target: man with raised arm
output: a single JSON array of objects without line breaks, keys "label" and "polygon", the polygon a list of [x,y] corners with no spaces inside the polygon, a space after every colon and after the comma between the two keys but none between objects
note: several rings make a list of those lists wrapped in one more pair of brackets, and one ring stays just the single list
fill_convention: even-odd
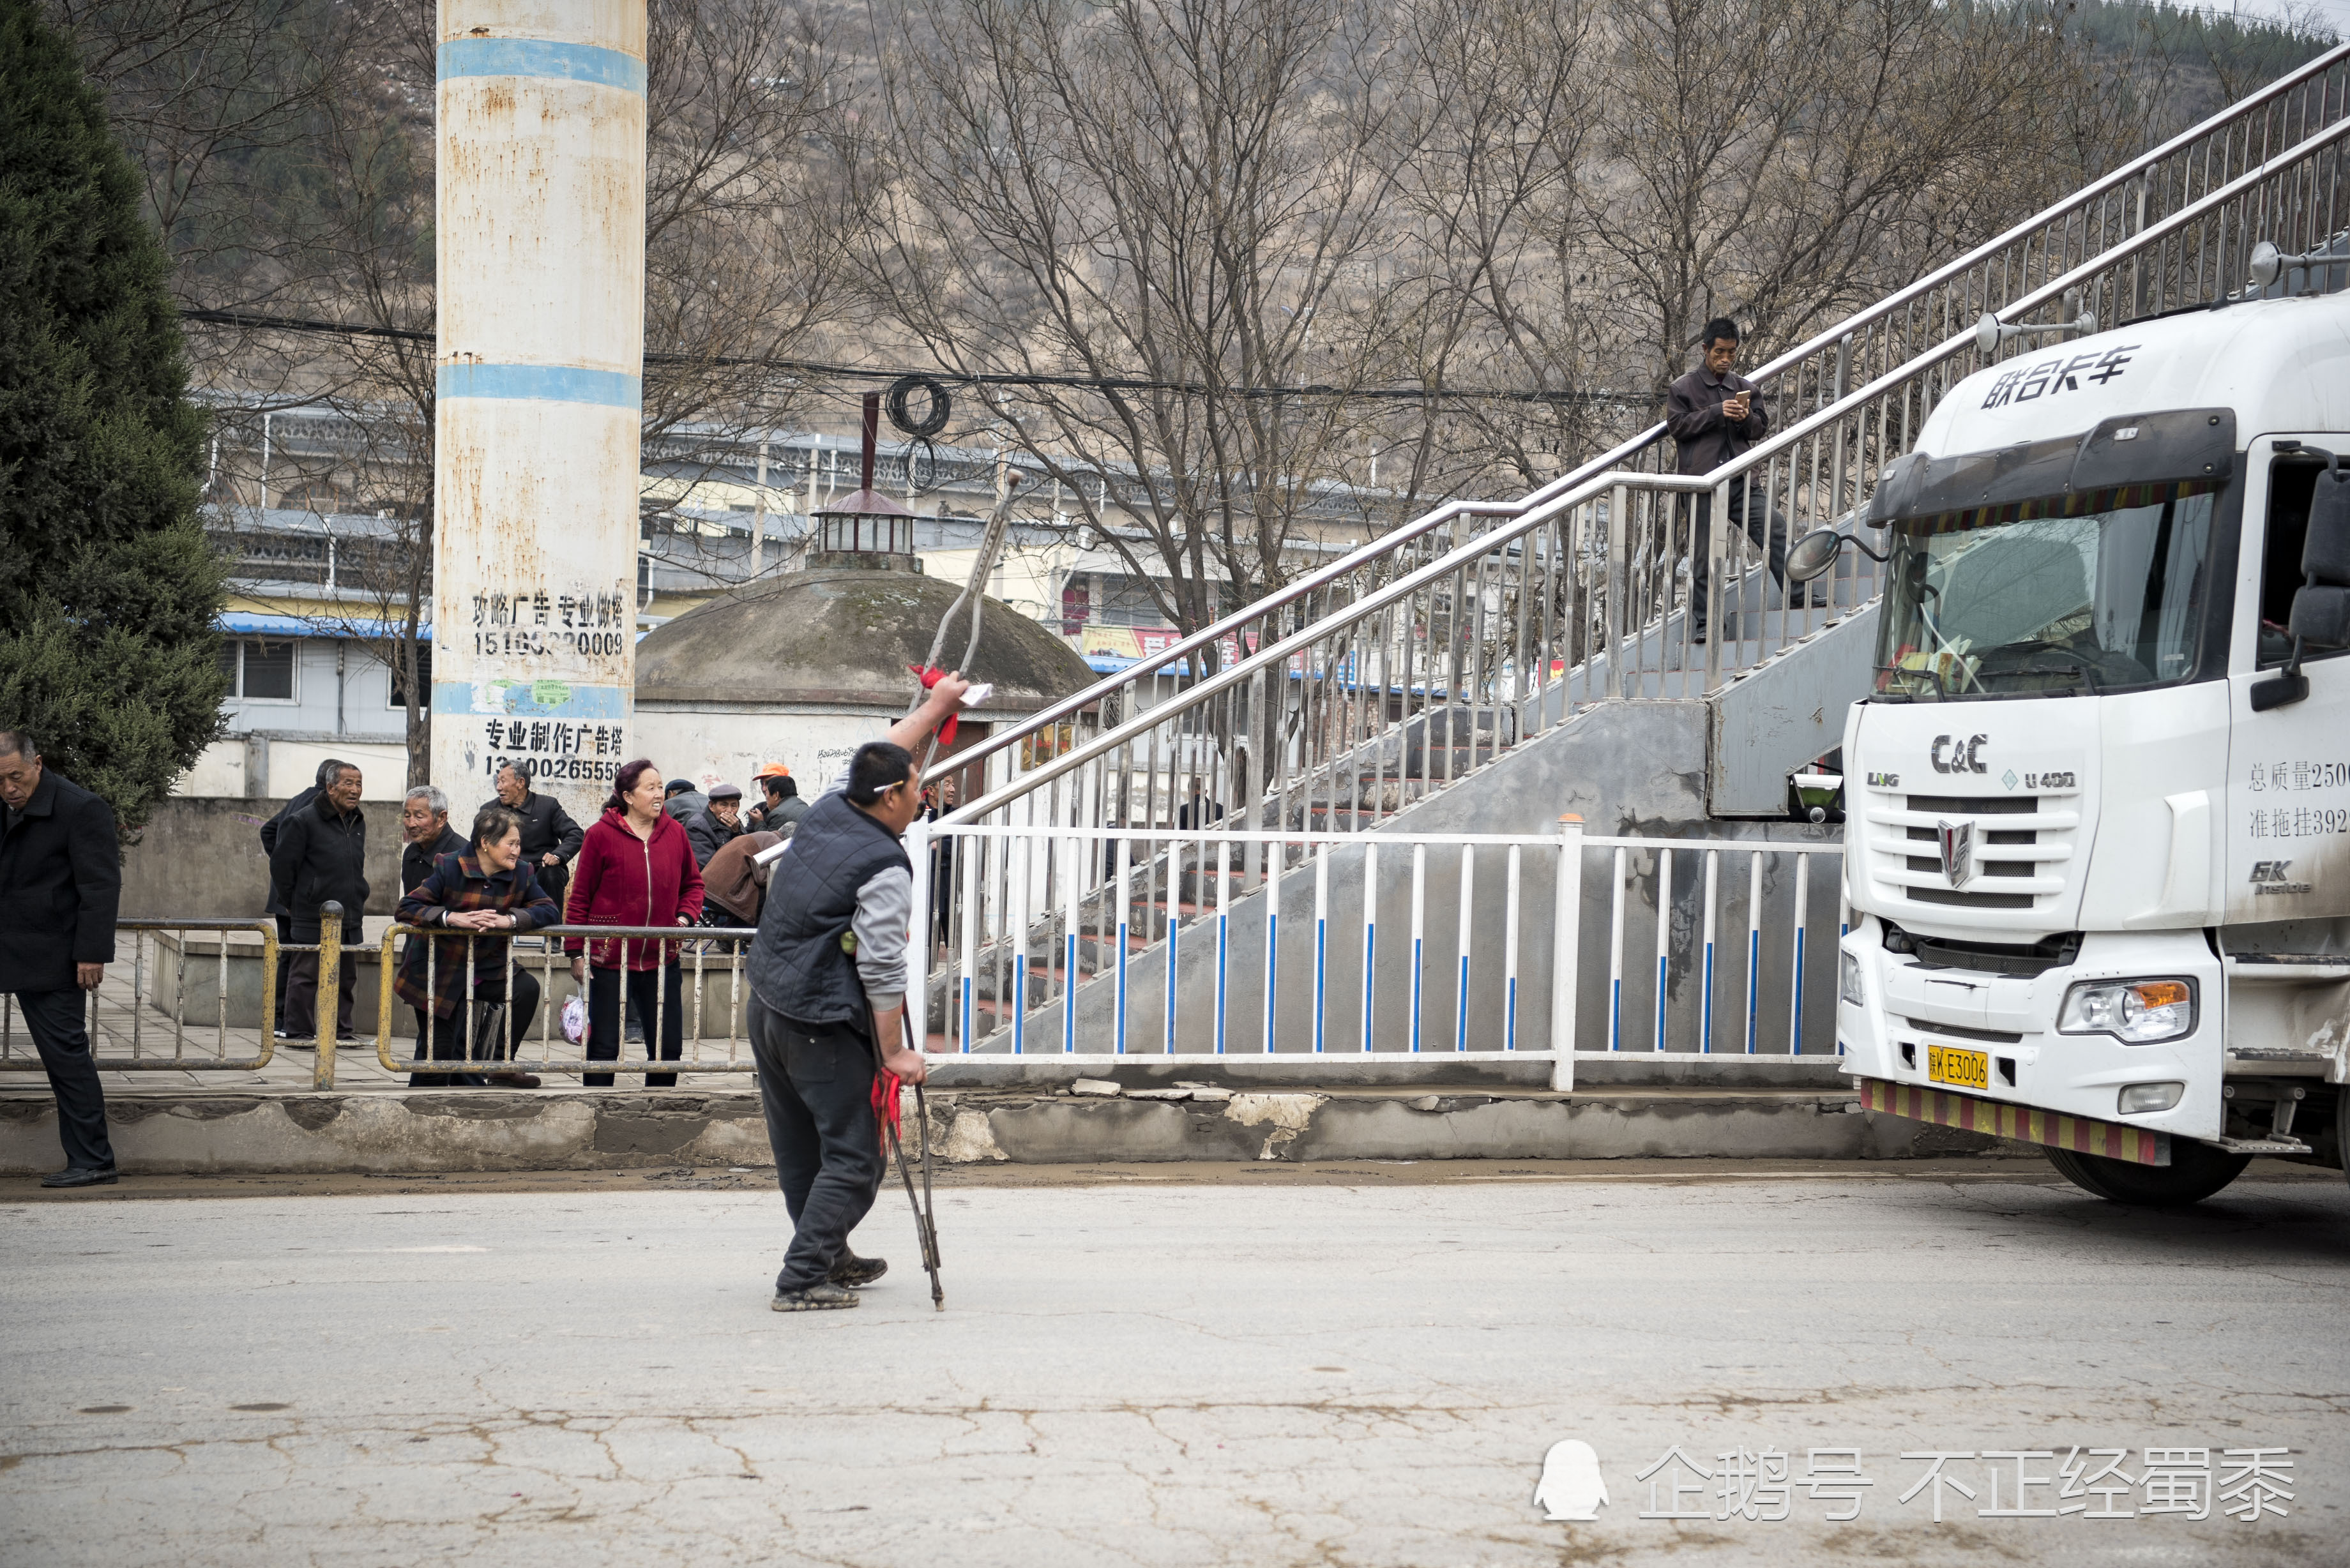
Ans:
[{"label": "man with raised arm", "polygon": [[913,871],[899,837],[921,809],[921,781],[911,753],[957,707],[969,683],[951,673],[932,686],[920,707],[858,753],[806,814],[775,866],[749,960],[749,1025],[770,1141],[795,1231],[776,1281],[776,1312],[854,1308],[858,1288],[880,1278],[887,1263],[851,1253],[847,1238],[872,1206],[886,1170],[881,1120],[893,1110],[898,1082],[922,1083],[927,1073],[922,1056],[903,1044]]}]

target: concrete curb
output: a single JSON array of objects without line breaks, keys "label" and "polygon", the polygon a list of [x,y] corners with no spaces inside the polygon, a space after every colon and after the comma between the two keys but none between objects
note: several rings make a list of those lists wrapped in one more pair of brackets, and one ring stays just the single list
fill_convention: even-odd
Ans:
[{"label": "concrete curb", "polygon": [[[1078,1064],[1046,1054],[1017,1057],[994,1053],[981,1058],[941,1057],[932,1064],[931,1085],[939,1088],[1059,1087],[1079,1079],[1110,1080],[1128,1088],[1164,1087],[1191,1081],[1233,1088],[1296,1087],[1308,1081],[1317,1087],[1414,1086],[1548,1089],[1552,1064],[1547,1056],[1392,1053],[1367,1056],[1351,1054],[1311,1058],[1310,1080],[1294,1055],[1254,1054],[1166,1061],[1142,1055]],[[1767,1055],[1578,1052],[1574,1067],[1577,1090],[1597,1087],[1849,1090],[1835,1054]]]},{"label": "concrete curb", "polygon": [[[1318,1162],[1354,1159],[1721,1158],[1896,1159],[1990,1149],[1992,1139],[1864,1111],[1849,1093],[1792,1089],[1589,1088],[1566,1096],[1538,1089],[1299,1086],[1293,1082],[1186,1099],[1080,1096],[1034,1088],[933,1089],[929,1096],[933,1151],[949,1163],[1047,1164],[1206,1160]],[[117,1094],[108,1107],[120,1168],[132,1173],[292,1174],[619,1169],[683,1165],[766,1166],[771,1159],[756,1092],[615,1091]],[[0,1173],[42,1172],[61,1164],[54,1108],[46,1096],[0,1098]]]}]

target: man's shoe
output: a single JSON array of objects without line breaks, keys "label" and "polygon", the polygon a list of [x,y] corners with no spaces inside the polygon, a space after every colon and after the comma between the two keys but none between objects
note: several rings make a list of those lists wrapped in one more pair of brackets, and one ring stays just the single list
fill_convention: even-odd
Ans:
[{"label": "man's shoe", "polygon": [[503,1072],[487,1075],[487,1080],[491,1084],[515,1087],[534,1089],[541,1086],[542,1081],[538,1075],[521,1072]]},{"label": "man's shoe", "polygon": [[119,1174],[114,1167],[102,1168],[70,1168],[46,1175],[40,1179],[40,1186],[47,1189],[68,1189],[117,1183]]},{"label": "man's shoe", "polygon": [[889,1266],[886,1260],[862,1258],[846,1250],[827,1276],[827,1283],[850,1289],[861,1288],[871,1284],[886,1274]]},{"label": "man's shoe", "polygon": [[273,1030],[274,1038],[282,1041],[291,1040],[293,1036],[291,1031],[283,1027]]},{"label": "man's shoe", "polygon": [[778,1312],[794,1312],[851,1309],[859,1305],[859,1296],[827,1280],[798,1290],[777,1292],[771,1303],[771,1310]]}]

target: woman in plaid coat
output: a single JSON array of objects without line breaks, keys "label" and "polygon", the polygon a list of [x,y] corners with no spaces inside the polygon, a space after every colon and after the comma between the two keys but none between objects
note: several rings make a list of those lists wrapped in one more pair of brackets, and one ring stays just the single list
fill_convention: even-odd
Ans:
[{"label": "woman in plaid coat", "polygon": [[[521,860],[521,819],[504,805],[492,803],[475,815],[470,854],[442,856],[431,874],[401,900],[397,916],[401,924],[471,933],[473,1002],[507,1003],[505,1038],[471,1052],[473,1058],[495,1060],[509,1055],[526,1034],[540,1001],[539,981],[524,968],[514,970],[512,998],[507,997],[507,934],[556,924],[557,908]],[[410,939],[394,981],[395,993],[415,1009],[418,1022],[418,1060],[461,1061],[467,1058],[468,1024],[460,1011],[466,1000],[468,938]],[[488,1082],[536,1088],[540,1080],[529,1074],[502,1072],[488,1074],[412,1074],[411,1086],[478,1085]]]}]

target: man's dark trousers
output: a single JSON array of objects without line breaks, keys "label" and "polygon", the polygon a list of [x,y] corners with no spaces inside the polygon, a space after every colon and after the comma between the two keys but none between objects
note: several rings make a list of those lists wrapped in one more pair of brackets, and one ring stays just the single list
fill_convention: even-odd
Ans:
[{"label": "man's dark trousers", "polygon": [[[287,955],[284,961],[289,975],[281,1025],[290,1030],[295,1040],[313,1039],[317,1032],[317,1005],[321,955],[314,951]],[[339,966],[336,1031],[338,1036],[352,1035],[357,975],[354,949],[345,946]]]},{"label": "man's dark trousers", "polygon": [[[1784,515],[1757,496],[1753,513],[1767,514],[1767,545],[1763,515],[1750,515],[1748,485],[1735,479],[1730,483],[1727,511],[1732,524],[1742,527],[1758,548],[1766,552],[1770,575],[1784,594],[1784,570],[1788,525]],[[1695,496],[1695,519],[1691,541],[1690,618],[1697,632],[1703,635],[1709,624],[1709,606],[1711,492]]]},{"label": "man's dark trousers", "polygon": [[[273,1008],[274,1028],[281,1032],[289,1031],[286,997],[292,972],[291,955],[282,955],[276,970],[275,994]],[[292,920],[290,915],[281,913],[274,916],[281,948],[292,941]]]},{"label": "man's dark trousers", "polygon": [[871,1209],[886,1171],[879,1123],[870,1099],[877,1068],[873,1048],[863,1035],[837,1024],[812,1030],[773,1011],[754,992],[749,1003],[749,1027],[770,1143],[795,1232],[776,1281],[777,1293],[804,1289],[824,1281],[846,1251],[848,1236]]},{"label": "man's dark trousers", "polygon": [[109,1137],[101,1084],[93,1063],[84,1021],[90,993],[77,987],[16,993],[16,1003],[30,1032],[47,1075],[58,1110],[58,1131],[68,1168],[76,1169],[112,1169],[116,1162]]}]

